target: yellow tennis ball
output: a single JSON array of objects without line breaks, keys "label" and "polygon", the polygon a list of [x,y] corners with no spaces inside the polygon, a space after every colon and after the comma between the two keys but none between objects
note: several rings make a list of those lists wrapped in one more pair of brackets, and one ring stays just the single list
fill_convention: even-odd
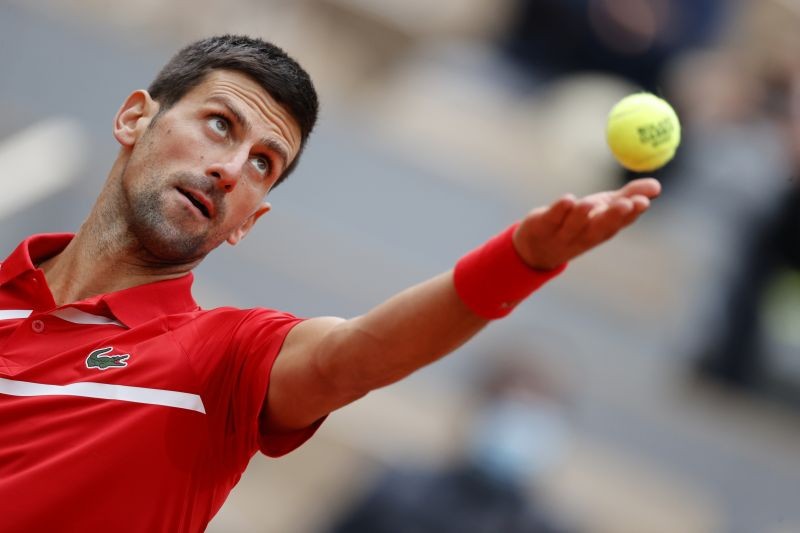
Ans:
[{"label": "yellow tennis ball", "polygon": [[679,120],[674,110],[666,101],[650,93],[643,92],[627,96],[618,102],[609,112],[606,134],[607,142],[614,156],[621,165],[630,170],[638,172],[652,171],[661,167],[672,159],[680,143],[681,131]]}]

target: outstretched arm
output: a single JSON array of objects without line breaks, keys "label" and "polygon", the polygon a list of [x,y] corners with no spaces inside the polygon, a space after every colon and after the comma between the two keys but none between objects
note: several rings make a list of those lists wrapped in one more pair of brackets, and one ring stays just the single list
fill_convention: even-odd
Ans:
[{"label": "outstretched arm", "polygon": [[[401,292],[364,314],[349,320],[331,317],[314,318],[297,325],[289,334],[273,367],[264,415],[267,425],[278,430],[305,427],[324,415],[361,397],[370,391],[394,382],[452,351],[476,334],[489,321],[470,310],[456,291],[451,270]],[[548,206],[535,209],[528,213],[513,232],[513,248],[531,269],[550,270],[558,267],[607,240],[637,219],[660,192],[660,185],[656,180],[648,178],[633,181],[618,190],[594,194],[580,199],[567,195]]]}]

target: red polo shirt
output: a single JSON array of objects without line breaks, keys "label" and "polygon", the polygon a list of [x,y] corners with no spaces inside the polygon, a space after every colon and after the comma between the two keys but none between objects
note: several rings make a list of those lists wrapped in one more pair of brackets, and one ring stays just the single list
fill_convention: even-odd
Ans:
[{"label": "red polo shirt", "polygon": [[220,507],[257,449],[272,457],[288,453],[311,436],[319,424],[299,432],[278,435],[261,432],[258,420],[266,395],[271,367],[289,330],[301,320],[287,313],[264,309],[200,309],[191,296],[192,275],[131,288],[56,307],[43,273],[33,265],[64,250],[72,235],[38,235],[25,240],[0,266],[0,515],[0,529],[5,532],[61,531],[90,532],[187,532],[202,531]]}]

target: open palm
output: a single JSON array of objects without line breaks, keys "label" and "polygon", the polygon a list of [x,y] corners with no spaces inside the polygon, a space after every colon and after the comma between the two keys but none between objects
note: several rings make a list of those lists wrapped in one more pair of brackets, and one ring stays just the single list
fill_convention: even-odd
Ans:
[{"label": "open palm", "polygon": [[572,259],[614,236],[617,232],[633,223],[650,205],[650,201],[661,193],[660,183],[652,178],[642,178],[630,182],[618,190],[597,193],[580,198],[568,194],[549,205],[532,210],[524,217],[514,234],[514,245],[521,257],[532,268],[547,270],[554,268]]}]

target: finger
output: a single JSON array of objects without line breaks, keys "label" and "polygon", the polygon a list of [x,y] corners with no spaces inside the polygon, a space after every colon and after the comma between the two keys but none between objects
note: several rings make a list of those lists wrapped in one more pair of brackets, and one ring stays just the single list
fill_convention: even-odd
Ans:
[{"label": "finger", "polygon": [[651,203],[649,198],[638,195],[631,198],[633,205],[633,209],[623,218],[623,225],[626,226],[631,224],[637,220],[641,215],[649,209]]},{"label": "finger", "polygon": [[634,206],[630,213],[627,214],[623,219],[623,227],[633,224],[649,207],[650,203],[649,199],[645,198],[639,198],[635,197],[632,199]]},{"label": "finger", "polygon": [[615,221],[619,221],[630,213],[635,210],[635,201],[632,199],[623,197],[613,201],[608,208],[608,214],[609,220]]},{"label": "finger", "polygon": [[[621,209],[626,212],[635,205],[625,196],[616,197],[611,195],[602,195],[604,196],[591,197],[595,203],[595,207],[590,213],[590,218],[592,219],[603,216],[608,210],[619,210]],[[649,202],[648,198],[637,194],[637,197]]]},{"label": "finger", "polygon": [[633,201],[629,198],[619,198],[611,203],[603,214],[602,218],[598,219],[596,226],[597,232],[601,235],[612,235],[621,229],[625,224],[625,220],[634,210],[634,206]]},{"label": "finger", "polygon": [[621,229],[627,225],[626,222],[630,215],[635,209],[633,200],[626,198],[620,198],[611,203],[604,212],[603,215],[592,221],[592,226],[587,235],[587,240],[592,246],[608,239],[614,235]]},{"label": "finger", "polygon": [[659,181],[653,178],[640,178],[630,182],[614,193],[614,197],[631,197],[639,195],[648,198],[654,198],[660,195],[661,191],[661,185]]},{"label": "finger", "polygon": [[600,217],[608,210],[609,204],[605,203],[600,203],[595,205],[588,215],[589,219],[594,219]]},{"label": "finger", "polygon": [[552,234],[558,231],[566,217],[574,206],[576,201],[574,195],[568,194],[555,201],[550,206],[536,208],[527,214],[526,221],[534,221],[537,228],[545,233]]},{"label": "finger", "polygon": [[551,205],[542,215],[542,222],[547,225],[552,229],[557,229],[561,227],[568,215],[575,205],[576,199],[574,195],[569,194],[562,197]]},{"label": "finger", "polygon": [[597,207],[599,203],[587,198],[578,201],[566,216],[564,220],[559,233],[564,237],[571,240],[579,235],[588,223],[591,211]]},{"label": "finger", "polygon": [[642,195],[636,195],[631,198],[634,206],[634,210],[638,213],[642,213],[648,209],[650,205],[650,198]]}]

